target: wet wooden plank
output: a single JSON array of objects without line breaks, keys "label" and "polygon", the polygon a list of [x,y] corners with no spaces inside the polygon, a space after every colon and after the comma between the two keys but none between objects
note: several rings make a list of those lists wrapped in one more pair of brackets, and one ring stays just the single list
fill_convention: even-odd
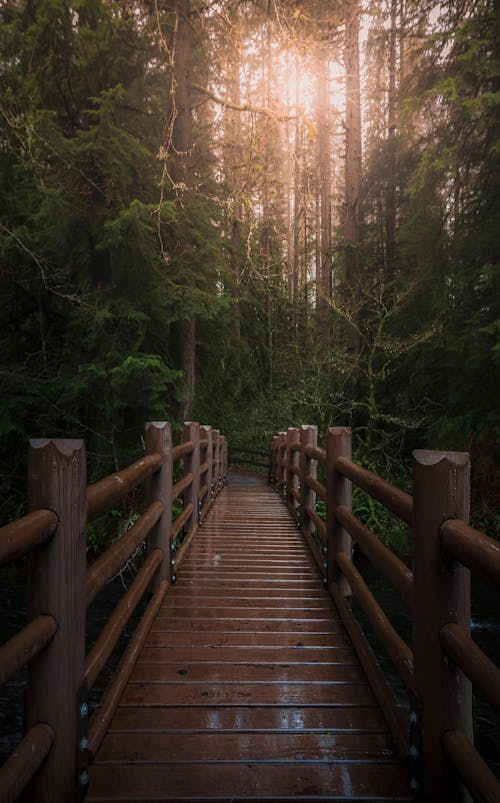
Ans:
[{"label": "wet wooden plank", "polygon": [[302,763],[298,765],[282,763],[275,764],[214,762],[190,765],[187,772],[185,763],[146,764],[142,770],[135,764],[96,764],[92,771],[92,783],[87,801],[120,801],[173,800],[245,801],[324,800],[351,801],[355,799],[378,803],[385,801],[409,800],[405,776],[398,764],[345,764],[322,765]]},{"label": "wet wooden plank", "polygon": [[368,706],[316,707],[299,708],[288,706],[277,706],[272,708],[230,707],[219,707],[215,710],[201,707],[180,707],[175,705],[167,707],[156,708],[153,718],[149,709],[135,707],[119,708],[110,728],[110,732],[142,732],[146,733],[165,732],[176,733],[209,731],[248,733],[295,732],[308,733],[312,731],[331,732],[388,733],[387,725],[379,709],[373,704]]},{"label": "wet wooden plank", "polygon": [[213,732],[209,733],[183,734],[182,739],[176,733],[147,733],[142,740],[131,740],[128,733],[116,733],[108,734],[99,753],[99,762],[153,763],[213,761],[240,761],[242,748],[244,747],[246,760],[268,763],[286,761],[328,763],[346,761],[366,761],[382,760],[393,763],[396,755],[386,734],[372,734],[321,732],[244,733],[240,731],[236,739],[234,733]]},{"label": "wet wooden plank", "polygon": [[229,617],[212,620],[206,618],[194,619],[187,618],[182,620],[177,618],[158,617],[151,631],[174,632],[237,632],[264,633],[268,632],[279,633],[316,633],[331,634],[343,631],[339,622],[333,622],[328,619],[294,619],[280,618],[264,620],[256,616],[253,618],[240,619]]},{"label": "wet wooden plank", "polygon": [[272,645],[266,648],[259,645],[259,651],[251,647],[228,645],[219,645],[216,654],[214,654],[215,646],[209,645],[204,647],[196,646],[190,646],[186,647],[170,645],[163,647],[155,647],[147,645],[142,652],[141,662],[150,663],[173,663],[177,664],[181,662],[194,663],[198,662],[212,664],[215,660],[219,663],[228,662],[232,664],[267,663],[273,664],[286,662],[297,664],[303,663],[310,664],[323,663],[350,666],[357,666],[356,660],[353,656],[351,647],[343,647],[329,646],[303,648]]},{"label": "wet wooden plank", "polygon": [[[196,632],[196,639],[193,639],[192,632],[188,632],[184,629],[178,632],[158,630],[151,630],[147,646],[192,646],[227,647],[253,646],[263,649],[280,645],[300,648],[338,646],[346,647],[350,643],[344,632],[339,627],[339,632],[325,633],[294,632],[290,633],[282,632],[244,632],[238,631],[228,632],[224,630],[220,632]],[[352,646],[350,650],[352,657]]]},{"label": "wet wooden plank", "polygon": [[149,663],[144,660],[138,661],[131,677],[132,681],[137,683],[178,682],[180,679],[187,682],[201,682],[224,683],[243,682],[247,684],[258,683],[291,683],[295,682],[308,683],[359,683],[365,680],[361,669],[352,658],[350,663],[345,664],[313,663],[247,663],[241,662],[221,663],[217,660],[200,663],[183,662],[169,663]]},{"label": "wet wooden plank", "polygon": [[318,684],[290,682],[280,684],[260,683],[216,683],[208,681],[196,683],[129,683],[121,699],[121,706],[134,706],[155,707],[167,705],[209,706],[228,705],[273,706],[309,706],[362,705],[373,704],[374,697],[368,684],[354,683],[349,684],[339,683]]}]

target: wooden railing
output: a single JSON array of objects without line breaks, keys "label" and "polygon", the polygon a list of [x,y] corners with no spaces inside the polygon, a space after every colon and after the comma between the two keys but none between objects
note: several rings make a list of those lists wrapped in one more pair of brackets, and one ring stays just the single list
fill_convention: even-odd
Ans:
[{"label": "wooden railing", "polygon": [[[500,544],[468,526],[469,508],[469,456],[464,453],[416,451],[413,456],[413,496],[406,494],[369,471],[352,462],[350,428],[328,428],[325,449],[317,448],[317,428],[305,426],[276,434],[270,445],[270,482],[283,497],[309,545],[391,729],[400,757],[409,761],[414,797],[435,803],[452,803],[467,800],[466,789],[476,801],[500,801],[500,784],[475,748],[472,736],[472,683],[499,715],[500,711],[500,670],[470,637],[470,571],[476,572],[500,590]],[[413,528],[413,572],[353,514],[351,497],[353,483]],[[396,590],[412,618],[412,650],[398,634],[368,588],[352,561],[352,538],[374,566]],[[409,696],[409,715],[404,718],[388,681],[376,661],[348,600],[353,595],[363,610],[382,648],[390,659]],[[326,522],[315,512],[318,498],[326,504]],[[317,481],[319,466],[325,482]]]},{"label": "wooden railing", "polygon": [[[24,789],[27,801],[74,801],[83,799],[88,781],[87,766],[99,746],[152,623],[190,543],[227,477],[227,443],[218,431],[192,422],[184,425],[181,443],[173,448],[170,424],[162,422],[147,423],[145,435],[146,454],[136,463],[87,487],[85,450],[82,440],[31,440],[28,468],[29,515],[0,529],[0,566],[29,555],[28,625],[0,648],[0,681],[3,685],[22,666],[28,666],[26,695],[25,736],[0,770],[0,800],[5,803],[15,800]],[[126,533],[90,566],[86,567],[86,524],[102,515],[143,482],[147,482],[146,508]],[[117,605],[90,651],[85,655],[86,610],[106,584],[144,542],[147,554],[132,584]],[[134,609],[147,590],[152,597],[95,712],[89,718],[88,693],[103,669]],[[173,464],[182,460],[182,478],[173,486]],[[182,512],[172,521],[173,501],[181,502]]]}]

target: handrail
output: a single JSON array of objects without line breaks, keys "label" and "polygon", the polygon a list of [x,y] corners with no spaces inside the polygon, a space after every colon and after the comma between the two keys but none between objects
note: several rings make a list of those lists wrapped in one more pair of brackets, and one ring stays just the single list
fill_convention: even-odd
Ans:
[{"label": "handrail", "polygon": [[[319,498],[324,502],[326,498],[326,489],[324,485],[317,481],[317,479],[309,475],[305,476],[305,481],[308,487],[312,489]],[[291,471],[292,473],[298,473],[298,470],[295,472],[292,471],[292,469],[297,467],[291,467]]]},{"label": "handrail", "polygon": [[375,499],[381,503],[408,524],[412,524],[412,499],[410,495],[402,491],[384,480],[372,472],[343,457],[339,457],[335,462],[335,468],[342,474]]},{"label": "handrail", "polygon": [[163,511],[163,507],[160,502],[153,502],[140,517],[119,540],[110,546],[106,552],[87,569],[86,585],[87,597],[87,607],[92,603],[98,594],[110,579],[122,568],[138,547],[145,539],[158,520]]},{"label": "handrail", "polygon": [[373,532],[363,525],[355,515],[343,505],[336,508],[335,515],[338,521],[343,524],[352,536],[356,538],[358,544],[365,555],[376,568],[380,571],[399,594],[409,609],[413,609],[413,576],[411,570],[388,548],[381,542]]},{"label": "handrail", "polygon": [[106,623],[93,647],[87,655],[85,665],[85,679],[89,689],[93,686],[98,676],[104,667],[116,644],[127,622],[134,611],[148,584],[162,560],[161,550],[157,549],[150,554],[139,571],[131,586],[122,598]]},{"label": "handrail", "polygon": [[193,474],[189,471],[185,476],[174,485],[172,489],[172,496],[173,500],[178,499],[181,495],[191,484],[193,480]]},{"label": "handrail", "polygon": [[326,460],[326,454],[325,450],[311,444],[307,444],[305,448],[305,454],[310,458],[314,460],[323,465],[325,464]]},{"label": "handrail", "polygon": [[161,455],[153,454],[140,459],[124,470],[108,476],[88,487],[87,492],[87,520],[91,521],[98,517],[112,506],[124,498],[126,494],[159,469],[162,463]]},{"label": "handrail", "polygon": [[483,533],[469,526],[465,522],[455,519],[448,519],[442,524],[440,532],[442,545],[445,551],[449,556],[458,561],[471,570],[480,574],[492,583],[500,587],[500,543],[487,536]]},{"label": "handrail", "polygon": [[53,536],[56,530],[58,522],[56,514],[49,510],[36,510],[17,520],[0,528],[0,567],[20,558],[36,547],[47,543]]},{"label": "handrail", "polygon": [[[133,464],[86,487],[86,454],[82,441],[38,440],[31,443],[29,462],[29,494],[33,509],[27,516],[0,529],[0,563],[12,562],[34,548],[29,608],[33,613],[31,621],[0,648],[0,684],[28,663],[26,735],[0,770],[0,799],[13,800],[26,789],[28,799],[66,800],[79,798],[86,783],[86,761],[98,747],[156,613],[171,582],[175,582],[175,569],[227,478],[227,443],[218,431],[194,423],[184,425],[181,443],[173,448],[169,423],[153,422],[146,425],[146,454]],[[84,532],[86,523],[101,515],[147,479],[145,508],[129,529],[86,569]],[[146,541],[147,555],[128,591],[124,594],[85,659],[84,653],[85,611],[105,585]],[[98,709],[91,719],[87,750],[87,688],[92,686],[108,660],[123,629],[147,588],[154,593]],[[173,462],[183,458],[183,477],[174,485],[172,478]],[[172,502],[181,498],[183,509],[176,521],[172,523]],[[183,527],[186,533],[180,550],[175,555],[174,547]],[[63,588],[49,580],[57,577]],[[200,466],[200,452],[205,460]]]},{"label": "handrail", "polygon": [[500,670],[474,641],[466,628],[450,623],[442,628],[439,635],[439,640],[442,648],[447,654],[464,672],[485,699],[500,715]]},{"label": "handrail", "polygon": [[[432,803],[455,803],[460,777],[471,793],[481,800],[500,800],[500,785],[477,752],[467,735],[472,732],[471,682],[495,710],[500,714],[500,670],[470,637],[470,607],[469,569],[500,588],[500,544],[467,524],[469,457],[461,453],[414,452],[413,497],[351,460],[351,430],[346,427],[328,428],[325,451],[318,448],[316,427],[304,426],[273,436],[269,451],[269,480],[287,504],[311,550],[372,685],[376,697],[390,725],[400,755],[408,756],[414,791],[423,786],[422,794]],[[414,545],[413,572],[352,512],[351,482],[412,527]],[[390,623],[352,562],[351,536],[364,554],[399,594],[413,616],[413,651],[408,647]],[[366,639],[346,600],[353,592],[376,636],[410,694],[411,725],[402,728],[395,699],[372,659]],[[325,466],[325,486],[315,477],[318,460]],[[326,503],[326,523],[317,514],[316,499]],[[321,554],[317,536],[322,540],[326,536],[326,558]],[[456,766],[456,776],[447,772],[448,759]],[[419,732],[423,743],[424,760],[420,760]]]},{"label": "handrail", "polygon": [[53,617],[40,615],[31,621],[21,630],[0,647],[0,686],[4,685],[14,674],[43,650],[53,637],[57,629],[57,623]]},{"label": "handrail", "polygon": [[193,441],[187,441],[180,444],[172,449],[172,458],[173,462],[188,456],[191,455],[194,449],[194,445]]},{"label": "handrail", "polygon": [[350,557],[344,553],[337,553],[336,560],[340,569],[345,575],[354,591],[356,598],[369,619],[374,631],[385,650],[399,676],[410,693],[416,695],[415,683],[413,673],[413,656],[411,651],[392,626],[366,585],[361,575],[354,566]]},{"label": "handrail", "polygon": [[0,769],[0,798],[3,803],[14,803],[29,783],[50,752],[54,742],[54,731],[50,726],[44,723],[39,723],[29,730],[18,745],[15,752],[11,755]]}]

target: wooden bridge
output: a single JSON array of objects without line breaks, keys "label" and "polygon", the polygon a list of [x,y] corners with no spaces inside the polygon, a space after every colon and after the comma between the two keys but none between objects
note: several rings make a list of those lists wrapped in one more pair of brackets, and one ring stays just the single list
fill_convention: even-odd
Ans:
[{"label": "wooden bridge", "polygon": [[[500,712],[500,672],[470,638],[470,569],[500,586],[500,548],[496,542],[468,526],[468,456],[454,453],[419,452],[414,455],[413,498],[351,461],[349,429],[329,428],[324,449],[318,448],[315,427],[291,428],[273,439],[270,450],[270,485],[254,476],[228,475],[227,441],[215,430],[186,423],[180,445],[173,446],[168,423],[146,426],[146,456],[129,468],[87,487],[84,447],[80,441],[32,441],[28,482],[31,514],[0,530],[0,561],[4,563],[30,553],[29,624],[0,649],[0,681],[4,681],[24,663],[28,664],[25,737],[0,771],[0,800],[57,801],[110,801],[173,800],[200,801],[427,800],[436,803],[465,800],[468,789],[475,800],[500,801],[500,784],[477,752],[472,739],[471,684]],[[353,515],[351,503],[352,482],[413,526],[413,574]],[[145,510],[123,537],[86,569],[85,562],[85,523],[99,516],[146,479]],[[352,562],[351,537],[400,594],[413,617],[413,650],[397,635]],[[143,542],[147,549],[141,570],[85,656],[85,614],[101,589]],[[146,593],[150,602],[97,709],[89,713],[86,695],[101,673],[133,608]],[[388,681],[376,661],[348,602],[353,593],[408,691],[409,708],[397,704]],[[326,504],[326,521],[318,515],[317,499]]]}]

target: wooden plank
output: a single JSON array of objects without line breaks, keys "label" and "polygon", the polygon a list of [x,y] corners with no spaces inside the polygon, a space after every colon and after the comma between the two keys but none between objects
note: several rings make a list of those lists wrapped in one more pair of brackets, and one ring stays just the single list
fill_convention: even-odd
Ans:
[{"label": "wooden plank", "polygon": [[388,733],[387,726],[379,708],[374,705],[361,706],[357,704],[353,706],[333,707],[314,707],[300,708],[289,706],[277,706],[272,708],[230,707],[219,707],[215,710],[199,707],[188,708],[176,706],[155,709],[153,718],[149,709],[137,707],[120,707],[110,727],[110,732],[165,732],[178,733],[207,731],[260,733],[300,731],[306,733],[311,731]]},{"label": "wooden plank", "polygon": [[192,646],[185,647],[173,645],[163,647],[156,647],[148,646],[143,650],[142,659],[145,663],[153,663],[157,662],[165,664],[170,662],[207,663],[211,664],[216,656],[217,663],[229,662],[234,663],[277,663],[281,662],[300,663],[320,663],[348,665],[355,661],[351,647],[311,647],[307,648],[299,647],[277,647],[273,645],[266,647],[259,646],[258,650],[252,647],[239,646],[239,647],[219,645],[215,657],[213,644],[204,647]]},{"label": "wooden plank", "polygon": [[122,697],[121,705],[152,707],[173,705],[180,706],[184,705],[223,706],[231,705],[290,706],[304,706],[365,705],[374,703],[374,697],[368,684],[355,683],[351,684],[318,684],[290,682],[281,684],[261,683],[214,683],[208,681],[197,683],[129,683]]},{"label": "wooden plank", "polygon": [[178,632],[158,631],[151,631],[148,640],[148,646],[206,646],[214,648],[219,647],[233,647],[250,646],[264,648],[271,648],[277,645],[304,648],[332,646],[336,645],[346,647],[349,643],[348,639],[343,632],[326,634],[322,633],[296,632],[289,633],[263,632],[257,633],[252,631],[248,632],[235,631],[230,634],[226,631],[216,632],[197,632],[194,640],[192,634],[183,630]]},{"label": "wooden plank", "polygon": [[163,618],[158,618],[151,631],[176,632],[229,632],[233,630],[237,632],[310,633],[314,632],[321,633],[329,633],[342,632],[342,627],[337,623],[331,622],[327,619],[322,620],[300,619],[285,619],[263,620],[257,617],[242,619],[227,617],[219,620],[201,619],[188,619],[184,620]]},{"label": "wooden plank", "polygon": [[[190,765],[187,772],[185,764],[147,764],[142,772],[135,764],[98,764],[93,767],[91,788],[86,801],[129,800],[194,800],[229,801],[257,799],[263,801],[296,800],[311,801],[314,797],[325,800],[347,800],[358,799],[378,803],[386,801],[408,800],[406,777],[399,764],[344,764],[320,765],[300,763],[299,768],[293,763],[261,764],[257,762],[236,764],[216,762]],[[94,785],[100,791],[93,793]]]},{"label": "wooden plank", "polygon": [[187,662],[171,664],[149,663],[143,660],[137,663],[131,678],[133,683],[177,682],[181,679],[187,682],[201,682],[226,683],[243,682],[247,684],[266,682],[277,683],[305,682],[316,683],[360,683],[364,681],[364,674],[351,656],[351,662],[346,664],[308,663],[234,663],[205,662],[201,664]]},{"label": "wooden plank", "polygon": [[[271,762],[278,761],[338,762],[343,761],[371,761],[379,759],[383,752],[385,761],[394,761],[395,756],[389,738],[386,734],[333,733],[321,731],[316,733],[288,732],[248,734],[244,736],[246,756],[247,761]],[[176,733],[161,733],[147,734],[138,742],[132,741],[128,733],[118,733],[108,734],[99,754],[99,762],[153,763],[213,761],[238,761],[241,756],[241,747],[234,733],[222,733],[215,731],[208,733],[184,734],[181,740]]]}]

